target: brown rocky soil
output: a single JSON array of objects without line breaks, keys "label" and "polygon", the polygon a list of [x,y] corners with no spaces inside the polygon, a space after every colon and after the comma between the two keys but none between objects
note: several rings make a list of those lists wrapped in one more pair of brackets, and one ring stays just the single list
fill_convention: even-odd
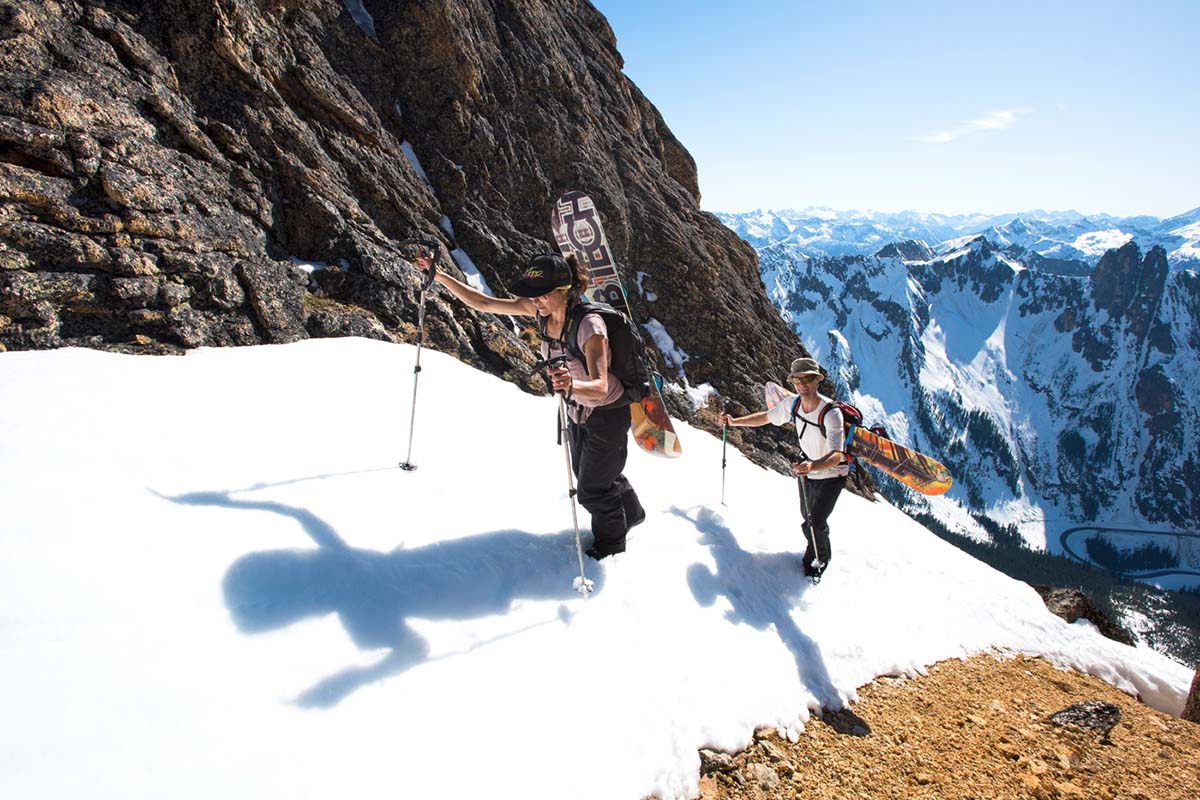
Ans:
[{"label": "brown rocky soil", "polygon": [[[795,745],[767,730],[757,732],[754,744],[722,765],[722,755],[705,755],[701,781],[702,799],[815,798],[953,798],[957,800],[1003,798],[1096,798],[1100,800],[1168,800],[1200,797],[1200,725],[1159,713],[1094,677],[1056,669],[1042,660],[1023,657],[1006,660],[983,656],[964,661],[946,661],[933,666],[925,678],[881,678],[860,690],[860,701],[851,708],[813,719]],[[1047,718],[1070,705],[1095,700],[1118,706],[1121,717],[1105,744],[1097,731],[1053,725]]]}]

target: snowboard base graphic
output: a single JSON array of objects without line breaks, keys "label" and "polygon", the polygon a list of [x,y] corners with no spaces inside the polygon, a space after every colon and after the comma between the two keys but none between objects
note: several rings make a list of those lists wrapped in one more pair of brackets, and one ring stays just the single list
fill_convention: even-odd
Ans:
[{"label": "snowboard base graphic", "polygon": [[[852,425],[845,441],[846,451],[856,459],[879,469],[918,492],[927,495],[939,495],[944,493],[952,486],[953,478],[943,464],[919,452],[884,438],[867,429]],[[796,395],[773,382],[768,382],[764,391],[768,408],[772,408],[780,402],[793,402]]]},{"label": "snowboard base graphic", "polygon": [[[581,192],[570,190],[556,200],[552,214],[552,227],[556,242],[564,257],[573,254],[588,268],[591,284],[585,296],[588,301],[605,303],[631,316],[627,297],[606,239],[598,212],[591,198]],[[631,404],[631,433],[640,450],[655,455],[674,458],[682,454],[681,444],[674,430],[659,388],[653,380],[653,391],[639,402]]]}]

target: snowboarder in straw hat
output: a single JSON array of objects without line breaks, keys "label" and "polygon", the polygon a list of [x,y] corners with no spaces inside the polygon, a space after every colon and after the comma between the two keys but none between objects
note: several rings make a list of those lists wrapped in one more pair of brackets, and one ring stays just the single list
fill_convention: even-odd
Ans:
[{"label": "snowboarder in straw hat", "polygon": [[[847,480],[849,469],[844,453],[844,425],[842,412],[829,397],[820,394],[817,389],[823,375],[817,362],[810,358],[799,358],[792,361],[789,377],[798,394],[794,402],[781,401],[771,409],[736,418],[724,413],[721,421],[725,425],[758,427],[769,423],[782,426],[794,421],[801,450],[807,460],[792,465],[799,481],[804,519],[802,527],[808,543],[804,559],[804,574],[817,581],[831,559],[828,519]],[[821,428],[818,423],[821,411],[828,406]]]},{"label": "snowboarder in straw hat", "polygon": [[[575,356],[565,342],[570,309],[579,303],[590,279],[573,256],[568,260],[557,254],[534,255],[510,288],[516,298],[496,298],[483,293],[440,271],[435,279],[467,306],[487,313],[536,317],[541,337],[541,358],[548,359],[565,356],[565,361],[547,369],[553,390],[565,395],[569,420],[568,432],[573,471],[578,481],[577,498],[591,514],[594,543],[586,552],[596,560],[625,551],[627,530],[644,521],[646,514],[630,482],[623,476],[631,418],[623,384],[610,370],[611,354],[606,323],[598,314],[585,314],[578,326],[577,349],[585,355],[586,363]],[[419,258],[416,263],[423,271],[435,268],[430,258]]]}]

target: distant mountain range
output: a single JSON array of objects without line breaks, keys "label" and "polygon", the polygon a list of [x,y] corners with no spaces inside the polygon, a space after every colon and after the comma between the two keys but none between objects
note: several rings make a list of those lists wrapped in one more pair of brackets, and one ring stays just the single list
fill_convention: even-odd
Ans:
[{"label": "distant mountain range", "polygon": [[[1200,396],[1200,285],[1193,239],[1178,232],[1200,229],[1200,209],[1170,220],[1031,213],[1004,218],[905,214],[862,217],[808,211],[718,215],[758,249],[764,287],[786,321],[828,370],[839,394],[860,405],[869,423],[882,422],[896,439],[945,461],[957,480],[946,498],[922,498],[884,480],[884,493],[911,511],[931,515],[952,531],[979,539],[994,539],[997,531],[1018,532],[1031,545],[1062,553],[1062,535],[1079,526],[1145,531],[1193,531],[1200,526],[1200,407],[1191,399]],[[1149,542],[1172,551],[1177,567],[1200,571],[1200,539],[1107,532],[1106,541],[1131,554]]]},{"label": "distant mountain range", "polygon": [[1037,262],[1038,268],[1063,274],[1088,275],[1104,253],[1133,241],[1144,253],[1156,246],[1162,247],[1172,268],[1200,268],[1200,208],[1164,220],[1153,216],[1117,217],[1105,214],[1086,216],[1073,211],[1060,212],[1030,211],[1017,214],[988,215],[980,214],[953,215],[840,211],[812,208],[799,211],[757,211],[735,214],[717,213],[718,218],[756,248],[787,244],[806,256],[872,255],[890,243],[912,240],[927,243],[938,253],[948,253],[960,246],[964,237],[983,235],[1006,251]]}]

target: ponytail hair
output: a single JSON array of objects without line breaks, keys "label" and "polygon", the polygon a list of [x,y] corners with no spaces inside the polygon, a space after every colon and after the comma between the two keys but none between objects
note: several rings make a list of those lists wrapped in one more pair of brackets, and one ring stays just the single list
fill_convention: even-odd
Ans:
[{"label": "ponytail hair", "polygon": [[565,259],[572,272],[572,283],[568,293],[568,307],[581,299],[583,295],[591,283],[587,268],[580,263],[575,253],[568,255]]}]

